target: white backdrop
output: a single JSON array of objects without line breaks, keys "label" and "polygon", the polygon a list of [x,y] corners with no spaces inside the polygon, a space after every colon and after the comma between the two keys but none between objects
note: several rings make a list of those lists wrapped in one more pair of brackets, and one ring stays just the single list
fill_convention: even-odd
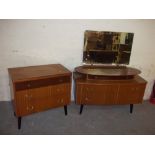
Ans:
[{"label": "white backdrop", "polygon": [[8,75],[7,68],[12,67],[23,66],[38,65],[56,63],[60,63],[62,64],[72,71],[75,67],[82,64],[82,53],[83,47],[84,31],[87,30],[116,31],[125,32],[134,32],[134,38],[132,52],[129,66],[136,67],[142,71],[141,76],[145,78],[148,82],[146,91],[145,92],[144,99],[149,99],[150,94],[155,77],[155,20],[67,20],[63,20],[0,20],[0,101],[5,101],[10,100],[10,95]]}]

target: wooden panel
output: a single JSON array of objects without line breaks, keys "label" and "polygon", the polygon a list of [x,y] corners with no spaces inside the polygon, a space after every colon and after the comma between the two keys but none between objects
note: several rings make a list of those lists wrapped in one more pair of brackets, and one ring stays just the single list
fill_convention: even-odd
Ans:
[{"label": "wooden panel", "polygon": [[30,100],[29,95],[27,90],[21,90],[23,91],[16,92],[15,98],[16,106],[16,114],[17,116],[21,116],[26,115],[32,113],[33,108],[31,104],[30,106]]},{"label": "wooden panel", "polygon": [[145,84],[136,85],[126,84],[127,85],[123,84],[125,85],[120,85],[118,94],[117,103],[120,104],[133,104],[140,103],[142,102],[145,89]]},{"label": "wooden panel", "polygon": [[15,86],[16,91],[24,90],[25,89],[29,89],[42,87],[46,86],[59,84],[69,82],[71,81],[71,78],[68,76],[64,76],[60,77],[51,78],[43,79],[35,80],[20,82],[16,83]]},{"label": "wooden panel", "polygon": [[71,101],[71,94],[70,96],[71,92],[71,84],[59,84],[61,85],[56,85],[52,86],[53,101],[53,103],[54,101],[53,106],[60,106],[69,104]]},{"label": "wooden panel", "polygon": [[102,76],[102,78],[107,77],[113,77],[113,79],[118,78],[124,77],[124,79],[128,78],[129,75],[129,78],[133,78],[136,75],[140,74],[142,72],[139,70],[134,68],[122,66],[106,66],[100,65],[102,66],[96,65],[83,65],[85,66],[80,66],[75,68],[75,71],[82,74],[93,76],[97,77],[98,76]]},{"label": "wooden panel", "polygon": [[41,79],[44,78],[51,78],[61,76],[66,76],[64,75],[70,76],[71,74],[71,72],[66,68],[60,64],[51,64],[47,65],[33,66],[23,67],[9,68],[8,71],[11,78],[13,82],[17,82],[33,80],[37,80],[41,78]]},{"label": "wooden panel", "polygon": [[46,86],[48,87],[44,87],[31,89],[28,90],[30,98],[31,98],[30,103],[31,101],[31,104],[34,108],[33,112],[37,112],[48,109],[53,106],[51,106],[52,104],[52,97],[51,88],[52,90],[51,86]]},{"label": "wooden panel", "polygon": [[145,89],[146,85],[146,82],[144,82],[140,81],[139,83],[135,81],[131,82],[132,81],[127,81],[123,83],[119,82],[120,81],[110,84],[109,82],[104,84],[94,83],[91,80],[91,83],[82,82],[76,82],[76,103],[81,104],[134,104],[141,103],[143,99]]},{"label": "wooden panel", "polygon": [[77,98],[76,99],[77,103],[82,104],[115,104],[116,102],[117,95],[118,89],[118,85],[96,85],[88,84],[84,84],[82,85],[78,85],[77,88],[77,95],[76,93]]},{"label": "wooden panel", "polygon": [[70,103],[71,95],[71,72],[61,65],[59,64],[56,64],[52,65],[47,65],[37,66],[23,67],[7,69],[9,70],[10,80],[10,85],[12,96],[12,100],[14,96],[14,102],[15,107],[14,111],[15,111],[17,116],[23,116],[36,112],[38,112],[46,110],[52,108],[66,105]]},{"label": "wooden panel", "polygon": [[117,84],[113,84],[115,85],[107,85],[106,92],[105,97],[106,95],[105,100],[105,104],[116,104],[117,100],[118,91],[119,85]]},{"label": "wooden panel", "polygon": [[62,106],[66,105],[70,103],[70,94],[71,84],[58,84],[60,85],[50,86],[44,87],[31,89],[18,91],[16,94],[16,102],[17,106],[19,109],[17,115],[18,116],[22,116],[27,115],[32,113],[41,111],[56,107]]}]

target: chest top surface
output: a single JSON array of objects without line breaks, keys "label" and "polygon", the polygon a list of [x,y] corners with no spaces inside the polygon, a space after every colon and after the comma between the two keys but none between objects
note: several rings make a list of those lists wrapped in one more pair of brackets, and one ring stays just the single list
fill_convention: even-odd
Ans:
[{"label": "chest top surface", "polygon": [[48,65],[32,66],[24,67],[8,68],[8,70],[10,77],[11,78],[13,82],[18,82],[28,80],[30,79],[31,80],[39,79],[44,78],[53,77],[62,76],[71,75],[71,72],[66,68],[62,65],[60,64],[50,64]]}]

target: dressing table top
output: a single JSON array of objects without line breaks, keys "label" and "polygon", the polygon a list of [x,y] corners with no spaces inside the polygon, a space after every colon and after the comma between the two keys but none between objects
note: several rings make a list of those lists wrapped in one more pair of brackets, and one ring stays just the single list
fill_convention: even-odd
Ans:
[{"label": "dressing table top", "polygon": [[79,73],[89,75],[102,76],[115,77],[119,77],[117,76],[122,77],[120,76],[126,77],[131,76],[129,77],[134,76],[135,76],[141,73],[141,71],[137,69],[129,67],[123,66],[99,66],[89,65],[85,65],[83,66],[79,66],[75,68],[75,71]]}]

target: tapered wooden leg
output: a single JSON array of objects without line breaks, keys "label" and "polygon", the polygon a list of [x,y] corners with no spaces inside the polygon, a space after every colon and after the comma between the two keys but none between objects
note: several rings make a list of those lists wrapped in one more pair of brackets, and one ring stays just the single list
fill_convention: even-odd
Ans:
[{"label": "tapered wooden leg", "polygon": [[80,110],[80,114],[82,114],[83,109],[84,105],[82,104],[81,103]]},{"label": "tapered wooden leg", "polygon": [[18,117],[18,129],[21,129],[21,117]]},{"label": "tapered wooden leg", "polygon": [[14,116],[16,116],[16,113],[14,111]]},{"label": "tapered wooden leg", "polygon": [[133,104],[130,104],[130,113],[134,112],[133,111]]},{"label": "tapered wooden leg", "polygon": [[65,115],[67,115],[67,105],[65,105],[64,108]]}]

